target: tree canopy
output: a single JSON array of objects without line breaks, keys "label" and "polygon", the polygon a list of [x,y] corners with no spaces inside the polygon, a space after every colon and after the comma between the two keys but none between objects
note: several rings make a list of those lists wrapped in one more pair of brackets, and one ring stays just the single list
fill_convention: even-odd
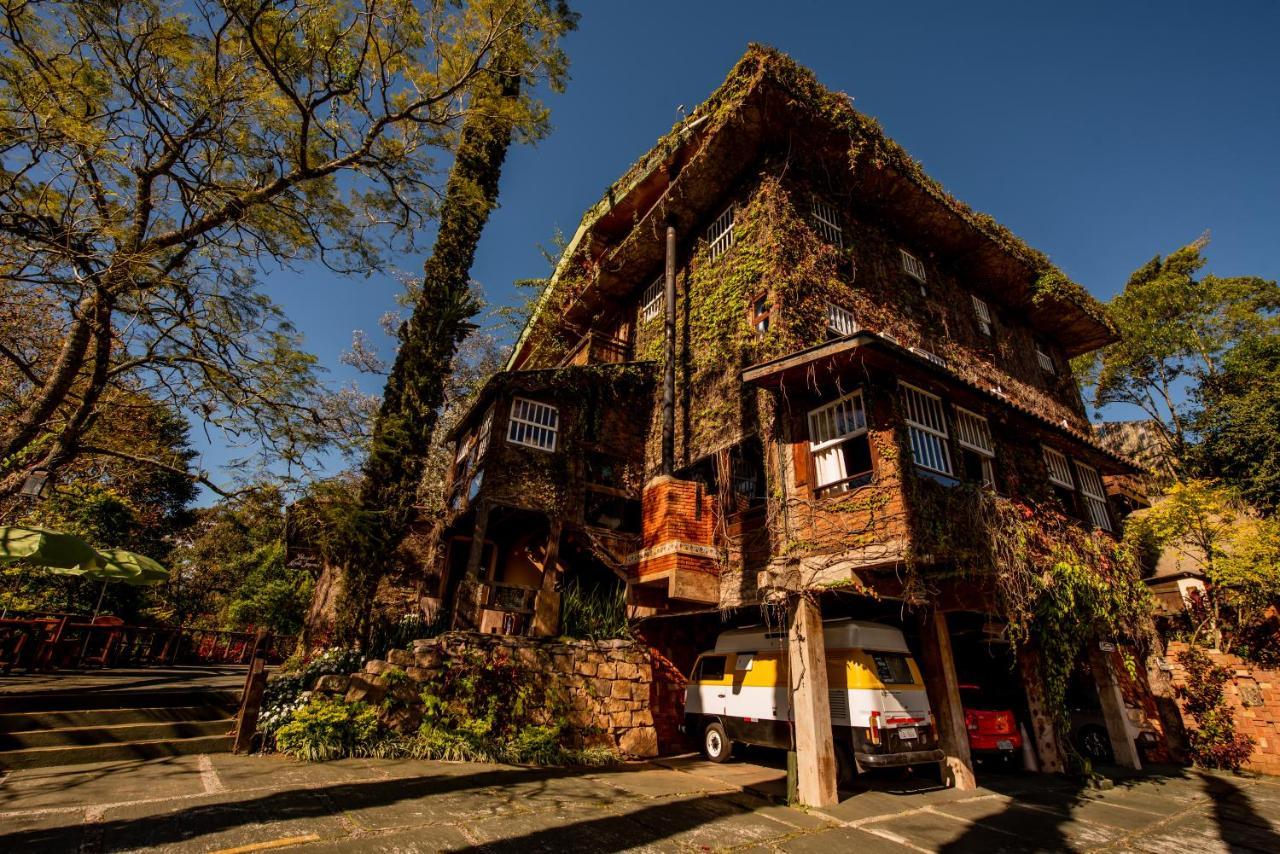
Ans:
[{"label": "tree canopy", "polygon": [[5,4],[0,23],[0,272],[11,285],[0,298],[0,322],[18,332],[0,337],[0,495],[13,493],[34,468],[58,469],[79,456],[103,453],[85,434],[116,392],[141,393],[169,403],[240,445],[265,450],[289,465],[305,465],[313,452],[358,433],[368,408],[357,395],[323,390],[315,361],[260,285],[263,277],[283,265],[317,261],[335,270],[368,275],[385,269],[389,249],[412,251],[435,217],[447,165],[477,82],[494,78],[494,45],[510,42],[501,73],[517,68],[527,87],[501,105],[516,135],[535,138],[546,129],[546,111],[529,92],[562,83],[565,60],[556,45],[567,15],[556,0],[470,0],[466,4],[391,0],[68,0],[60,2]]}]

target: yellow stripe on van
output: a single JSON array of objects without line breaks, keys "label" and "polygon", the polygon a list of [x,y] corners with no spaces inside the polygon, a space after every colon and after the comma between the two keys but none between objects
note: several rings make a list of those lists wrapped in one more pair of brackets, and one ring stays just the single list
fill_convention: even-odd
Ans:
[{"label": "yellow stripe on van", "polygon": [[[908,665],[913,681],[909,683],[884,683],[878,678],[871,655],[866,650],[827,650],[827,673],[830,690],[888,690],[894,688],[923,688],[923,680],[914,658],[908,656]],[[786,665],[780,653],[755,654],[749,670],[736,670],[738,654],[730,653],[715,653],[726,657],[724,677],[717,680],[699,679],[696,684],[753,687],[773,687],[786,682]]]}]

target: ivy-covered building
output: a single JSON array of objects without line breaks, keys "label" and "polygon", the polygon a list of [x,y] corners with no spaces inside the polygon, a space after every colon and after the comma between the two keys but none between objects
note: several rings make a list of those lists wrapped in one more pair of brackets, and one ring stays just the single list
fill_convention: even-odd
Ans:
[{"label": "ivy-covered building", "polygon": [[[1116,332],[1089,293],[995,221],[955,200],[871,120],[780,52],[752,46],[714,93],[627,172],[583,218],[508,363],[453,432],[456,453],[449,515],[438,528],[431,591],[458,625],[489,631],[557,635],[563,601],[612,584],[622,586],[632,621],[657,650],[681,667],[728,622],[777,618],[793,631],[792,655],[812,664],[822,656],[794,627],[819,616],[894,614],[919,646],[940,734],[957,784],[973,779],[958,688],[965,662],[998,640],[1011,650],[1002,677],[1014,684],[1043,769],[1061,768],[1071,725],[1063,710],[1073,661],[1084,657],[1094,666],[1117,760],[1137,762],[1133,733],[1119,729],[1115,665],[1097,643],[1143,631],[1141,584],[1113,535],[1123,520],[1107,486],[1137,468],[1095,440],[1069,360],[1113,341]],[[835,791],[823,756],[801,756],[801,795],[818,803]],[[810,720],[796,720],[797,733],[831,726],[824,684],[814,684]]]}]

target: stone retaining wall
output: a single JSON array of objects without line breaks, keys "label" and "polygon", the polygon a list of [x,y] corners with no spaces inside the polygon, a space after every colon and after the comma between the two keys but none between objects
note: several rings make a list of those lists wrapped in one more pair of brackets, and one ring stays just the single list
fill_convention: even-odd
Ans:
[{"label": "stone retaining wall", "polygon": [[[1237,731],[1255,739],[1255,750],[1245,769],[1269,775],[1280,775],[1280,671],[1263,669],[1237,656],[1206,649],[1206,653],[1214,664],[1227,668],[1232,674],[1232,679],[1224,685],[1225,698],[1234,712]],[[1178,660],[1178,655],[1187,648],[1187,644],[1180,642],[1169,642],[1166,654],[1166,666],[1171,668],[1171,681],[1176,686],[1186,686],[1187,673]],[[1185,726],[1194,727],[1194,719],[1184,713]]]},{"label": "stone retaining wall", "polygon": [[[347,677],[320,677],[313,688],[318,692],[378,704],[389,694],[402,702],[394,704],[385,723],[400,732],[416,731],[424,713],[419,698],[422,687],[453,659],[477,653],[490,657],[501,655],[548,680],[547,689],[565,699],[567,721],[576,728],[598,731],[601,742],[630,757],[653,757],[659,749],[650,703],[654,680],[649,648],[641,643],[628,640],[588,641],[510,636],[472,632],[450,632],[433,639],[414,641],[412,649],[390,650],[386,660],[369,660],[362,671]],[[387,679],[387,672],[399,669],[407,675],[407,680]]]}]

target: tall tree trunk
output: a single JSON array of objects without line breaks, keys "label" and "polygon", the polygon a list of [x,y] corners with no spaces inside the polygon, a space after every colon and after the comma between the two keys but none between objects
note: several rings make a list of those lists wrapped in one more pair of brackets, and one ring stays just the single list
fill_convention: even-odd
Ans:
[{"label": "tall tree trunk", "polygon": [[[363,474],[357,518],[345,552],[336,563],[344,579],[335,624],[340,641],[367,642],[373,599],[380,579],[413,520],[415,498],[440,407],[444,404],[444,384],[459,345],[474,327],[472,320],[481,307],[471,291],[469,274],[480,236],[497,199],[500,175],[513,132],[511,101],[519,97],[520,77],[512,72],[491,83],[488,91],[478,92],[464,122],[441,210],[439,229],[432,255],[425,261],[422,289],[410,319],[400,328],[400,347],[387,380]],[[504,69],[501,55],[494,59],[494,67]]]}]

